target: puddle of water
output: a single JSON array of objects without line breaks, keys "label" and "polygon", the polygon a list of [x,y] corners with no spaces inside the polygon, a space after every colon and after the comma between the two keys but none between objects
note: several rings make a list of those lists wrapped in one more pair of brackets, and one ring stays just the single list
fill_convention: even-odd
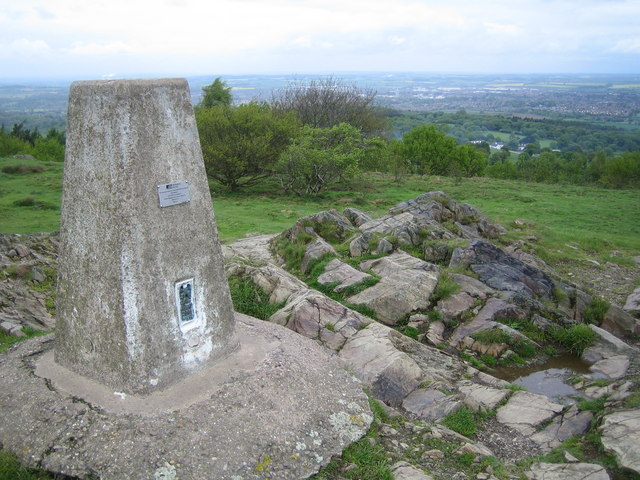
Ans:
[{"label": "puddle of water", "polygon": [[575,374],[590,374],[589,366],[573,355],[562,355],[551,358],[543,364],[511,367],[496,367],[492,374],[497,377],[522,387],[532,393],[545,395],[553,401],[564,404],[576,403],[576,400],[568,397],[574,395],[583,397],[582,393],[574,388],[568,383],[568,379]]}]

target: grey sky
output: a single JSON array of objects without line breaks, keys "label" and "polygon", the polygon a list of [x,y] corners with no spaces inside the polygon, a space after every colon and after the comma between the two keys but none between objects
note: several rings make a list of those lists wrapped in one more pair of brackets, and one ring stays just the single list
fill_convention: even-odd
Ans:
[{"label": "grey sky", "polygon": [[640,0],[631,0],[190,0],[0,0],[0,77],[49,76],[97,77],[153,74],[172,75],[259,73],[328,73],[346,71],[415,71],[485,73],[640,73]]}]

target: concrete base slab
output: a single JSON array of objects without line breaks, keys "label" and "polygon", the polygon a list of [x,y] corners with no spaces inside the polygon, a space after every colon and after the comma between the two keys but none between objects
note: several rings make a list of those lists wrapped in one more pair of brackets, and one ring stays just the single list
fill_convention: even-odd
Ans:
[{"label": "concrete base slab", "polygon": [[108,479],[194,479],[213,478],[223,480],[274,479],[302,479],[314,474],[336,454],[365,434],[372,420],[367,400],[357,379],[349,374],[316,343],[277,325],[236,313],[236,330],[240,348],[208,369],[196,373],[168,389],[143,397],[115,392],[65,369],[52,361],[53,335],[21,342],[0,357],[0,445],[15,454],[26,464],[69,476]]}]

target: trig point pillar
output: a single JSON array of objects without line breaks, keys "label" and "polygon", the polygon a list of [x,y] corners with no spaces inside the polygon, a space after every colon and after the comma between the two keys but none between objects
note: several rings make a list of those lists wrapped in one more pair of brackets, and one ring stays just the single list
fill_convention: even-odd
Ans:
[{"label": "trig point pillar", "polygon": [[163,388],[183,378],[191,371],[208,365],[234,349],[234,318],[201,150],[187,83],[184,79],[74,82],[70,91],[61,219],[61,241],[58,272],[56,344],[55,359],[57,363],[121,392],[145,394]]}]

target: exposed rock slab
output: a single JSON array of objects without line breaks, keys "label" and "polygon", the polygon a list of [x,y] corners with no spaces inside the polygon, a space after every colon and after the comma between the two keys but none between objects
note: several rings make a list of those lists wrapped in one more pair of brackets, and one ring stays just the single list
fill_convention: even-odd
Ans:
[{"label": "exposed rock slab", "polygon": [[372,320],[344,306],[340,303],[314,290],[300,290],[296,295],[292,296],[284,307],[270,317],[269,321],[282,325],[306,337],[314,339],[332,350],[339,350],[349,338]]},{"label": "exposed rock slab", "polygon": [[452,258],[451,266],[468,266],[478,275],[481,281],[492,288],[502,291],[511,291],[531,297],[540,296],[547,298],[552,298],[554,284],[552,279],[542,271],[525,263],[506,253],[491,243],[481,240],[474,240],[467,249],[457,252]]},{"label": "exposed rock slab", "polygon": [[588,325],[597,335],[595,343],[583,351],[582,359],[588,363],[593,364],[607,358],[620,355],[629,355],[634,352],[634,348],[604,329],[593,325]]},{"label": "exposed rock slab", "polygon": [[227,246],[223,246],[223,251],[226,259],[233,255],[242,256],[259,262],[272,263],[276,263],[276,260],[271,251],[270,244],[273,239],[277,235],[269,234],[253,234],[237,240]]},{"label": "exposed rock slab", "polygon": [[531,439],[536,442],[545,453],[560,445],[563,442],[574,436],[583,434],[588,430],[593,416],[592,412],[586,411],[580,412],[575,405],[563,414],[553,419],[552,423],[543,430],[534,434]]},{"label": "exposed rock slab", "polygon": [[433,478],[422,471],[413,466],[406,462],[396,462],[391,468],[393,480],[433,480]]},{"label": "exposed rock slab", "polygon": [[375,285],[347,299],[350,303],[366,305],[374,310],[379,321],[389,325],[394,325],[412,311],[425,308],[429,305],[429,299],[438,281],[438,270],[435,266],[402,252],[379,259],[362,263],[360,267],[364,270],[370,269],[381,276],[381,280]]},{"label": "exposed rock slab", "polygon": [[372,323],[351,337],[340,351],[339,356],[347,366],[353,370],[354,374],[370,387],[375,397],[393,406],[400,405],[403,399],[419,385],[422,377],[422,372],[420,367],[408,354],[397,349],[392,340],[393,335],[402,335],[378,323]]},{"label": "exposed rock slab", "polygon": [[336,255],[337,253],[333,246],[326,241],[322,237],[318,237],[308,245],[300,265],[300,271],[304,273],[308,271],[312,261],[319,259],[328,254],[332,254]]},{"label": "exposed rock slab", "polygon": [[615,334],[621,336],[636,335],[640,334],[640,319],[636,318],[625,310],[613,304],[606,313],[602,322],[602,327]]},{"label": "exposed rock slab", "polygon": [[622,307],[626,312],[637,315],[640,314],[640,285],[634,289],[634,290],[627,298],[625,303],[623,307]]},{"label": "exposed rock slab", "polygon": [[485,411],[491,410],[497,406],[503,399],[510,394],[510,391],[505,389],[500,389],[473,383],[468,381],[466,381],[459,384],[460,393],[464,396],[463,402],[470,408],[476,411],[484,410]]},{"label": "exposed rock slab", "polygon": [[630,365],[630,360],[628,356],[622,355],[618,355],[606,358],[605,358],[597,362],[590,367],[591,371],[597,374],[602,375],[606,378],[611,379],[618,379],[623,377],[626,373]]},{"label": "exposed rock slab", "polygon": [[538,463],[531,466],[531,470],[526,476],[531,480],[609,480],[610,478],[605,469],[601,466],[596,464],[580,463],[558,464],[544,463]]},{"label": "exposed rock slab", "polygon": [[632,409],[634,410],[619,411],[604,416],[601,428],[602,435],[601,441],[605,449],[615,454],[620,465],[636,472],[640,474],[640,409]]},{"label": "exposed rock slab", "polygon": [[447,415],[460,407],[462,402],[456,397],[451,395],[447,395],[437,390],[420,388],[415,390],[411,393],[403,400],[402,405],[405,410],[418,416],[423,419],[435,422],[442,419]]},{"label": "exposed rock slab", "polygon": [[526,435],[531,435],[536,432],[536,427],[546,421],[552,418],[563,410],[563,406],[551,401],[545,396],[522,391],[519,391],[514,393],[507,403],[498,409],[496,418],[500,422]]},{"label": "exposed rock slab", "polygon": [[372,276],[354,268],[338,259],[334,259],[326,265],[324,273],[319,276],[317,280],[320,284],[325,285],[338,282],[339,284],[334,289],[334,291],[339,292],[350,286],[360,282]]},{"label": "exposed rock slab", "polygon": [[159,478],[162,473],[182,478],[251,479],[301,479],[309,477],[352,442],[363,436],[372,421],[367,400],[359,383],[315,343],[277,325],[238,315],[237,326],[241,349],[206,371],[188,378],[174,388],[144,397],[117,395],[95,383],[75,385],[70,374],[59,373],[50,383],[33,372],[37,365],[40,375],[47,366],[43,359],[51,350],[52,336],[24,341],[2,355],[0,373],[0,410],[4,413],[0,428],[0,443],[26,464],[69,476],[109,478]]}]

